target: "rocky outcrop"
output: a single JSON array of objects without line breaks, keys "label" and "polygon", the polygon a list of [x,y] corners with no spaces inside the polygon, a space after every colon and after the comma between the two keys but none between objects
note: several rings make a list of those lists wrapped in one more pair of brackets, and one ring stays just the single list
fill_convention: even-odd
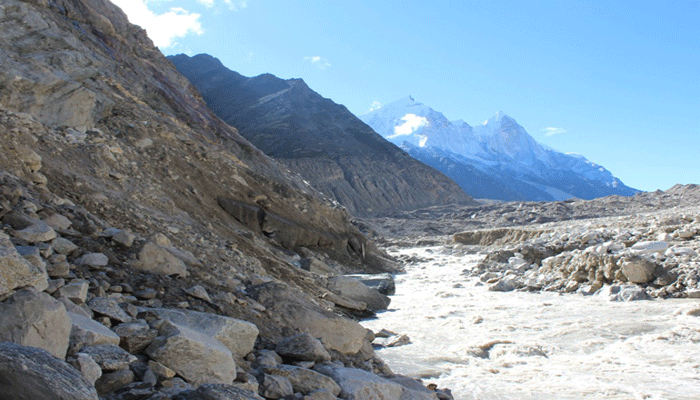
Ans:
[{"label": "rocky outcrop", "polygon": [[397,147],[385,140],[353,115],[344,107],[320,96],[299,79],[283,80],[268,74],[248,79],[226,68],[215,58],[202,54],[191,58],[185,55],[171,56],[170,60],[198,89],[207,103],[223,120],[238,128],[242,135],[267,154],[277,159],[311,183],[315,188],[344,206],[354,215],[373,215],[398,210],[407,210],[440,204],[471,203],[471,199],[454,182],[435,170],[413,159]]}]

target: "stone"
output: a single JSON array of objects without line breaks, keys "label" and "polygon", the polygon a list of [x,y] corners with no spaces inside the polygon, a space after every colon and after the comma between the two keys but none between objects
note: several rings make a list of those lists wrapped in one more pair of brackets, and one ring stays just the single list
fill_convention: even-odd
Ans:
[{"label": "stone", "polygon": [[78,353],[70,357],[68,357],[67,362],[72,366],[78,370],[89,384],[94,386],[95,381],[102,376],[102,371],[99,365],[88,355],[84,353]]},{"label": "stone", "polygon": [[61,237],[58,237],[51,241],[51,246],[57,253],[67,255],[78,249],[79,247],[69,240]]},{"label": "stone", "polygon": [[200,285],[196,285],[183,291],[191,296],[205,301],[210,302],[212,301],[208,293],[205,288]]},{"label": "stone", "polygon": [[16,292],[0,305],[0,340],[43,349],[61,359],[65,358],[69,343],[69,337],[71,330],[71,322],[64,305],[45,293],[39,293],[32,289],[23,289]]},{"label": "stone", "polygon": [[119,336],[120,340],[119,345],[130,353],[135,354],[140,352],[150,345],[150,343],[158,336],[158,331],[150,327],[147,323],[140,321],[130,322],[120,324],[113,328],[113,332]]},{"label": "stone", "polygon": [[82,256],[75,261],[75,265],[84,265],[96,268],[107,266],[109,262],[108,258],[105,254],[101,253],[90,253]]},{"label": "stone", "polygon": [[227,347],[236,358],[243,358],[252,351],[259,332],[257,327],[252,323],[228,317],[207,313],[185,310],[177,310],[160,308],[158,309],[144,309],[146,314],[150,314],[157,317],[199,332],[215,339]]},{"label": "stone", "polygon": [[626,258],[622,263],[621,270],[624,275],[630,282],[643,284],[648,283],[654,280],[655,276],[654,274],[658,266],[653,262],[647,259],[640,257]]},{"label": "stone", "polygon": [[610,286],[606,286],[598,292],[599,295],[606,296],[611,301],[617,301],[622,302],[644,300],[649,300],[650,298],[649,294],[642,288],[636,285],[614,285]]},{"label": "stone", "polygon": [[357,279],[364,284],[369,287],[376,290],[382,294],[387,295],[395,295],[395,284],[394,277],[390,274],[386,273],[384,274],[358,274],[346,275],[346,276]]},{"label": "stone", "polygon": [[66,280],[58,278],[60,279],[52,279],[48,280],[48,286],[44,291],[49,294],[52,294],[65,285],[65,281]]},{"label": "stone", "polygon": [[156,290],[150,288],[146,288],[138,291],[133,294],[138,298],[142,300],[151,300],[156,298],[158,293]]},{"label": "stone", "polygon": [[295,392],[305,394],[309,394],[320,389],[325,389],[335,396],[339,396],[341,389],[334,380],[327,376],[312,370],[295,366],[287,365],[277,365],[279,366],[263,368],[262,370],[265,374],[272,375],[282,376],[289,380]]},{"label": "stone", "polygon": [[366,371],[353,368],[347,368],[333,364],[327,363],[315,365],[314,370],[331,378],[339,385],[342,391],[339,397],[347,399],[359,400],[390,399],[401,399],[404,389],[402,385],[388,380]]},{"label": "stone", "polygon": [[79,351],[86,346],[105,344],[119,345],[120,341],[120,337],[102,324],[85,316],[69,312],[68,314],[71,320],[72,326],[70,336],[70,341],[68,353],[73,354]]},{"label": "stone", "polygon": [[48,217],[43,219],[43,221],[55,230],[60,231],[67,230],[73,223],[66,217],[60,214],[53,214]]},{"label": "stone", "polygon": [[344,354],[355,354],[361,350],[364,344],[367,330],[358,323],[322,309],[299,293],[294,291],[287,284],[271,282],[247,288],[248,292],[252,298],[266,307],[269,312],[281,318],[280,325],[294,329],[299,332],[308,332],[311,336],[321,339],[326,347]]},{"label": "stone", "polygon": [[320,389],[306,395],[301,399],[304,400],[337,400],[338,397],[334,395],[329,391],[325,389]]},{"label": "stone", "polygon": [[276,375],[269,375],[265,374],[259,388],[259,393],[266,398],[275,400],[287,396],[292,395],[294,392],[292,385],[288,379],[282,376]]},{"label": "stone", "polygon": [[2,400],[49,399],[98,400],[98,395],[94,387],[75,368],[44,350],[7,342],[0,344],[0,391]]},{"label": "stone", "polygon": [[45,270],[42,270],[33,265],[21,256],[11,242],[9,236],[0,231],[0,298],[8,294],[15,289],[22,287],[31,286],[35,288],[40,292],[48,288],[48,276]]},{"label": "stone", "polygon": [[391,300],[390,298],[369,287],[358,280],[358,279],[346,276],[336,276],[328,279],[328,289],[342,296],[359,302],[363,302],[367,304],[367,309],[372,310],[383,310],[387,308]]},{"label": "stone", "polygon": [[138,262],[134,263],[134,267],[141,270],[157,274],[168,275],[175,275],[181,277],[187,277],[189,273],[184,262],[161,246],[152,242],[147,242],[138,254]]},{"label": "stone", "polygon": [[373,344],[384,347],[397,347],[407,345],[411,343],[410,339],[407,335],[403,334],[401,335],[397,335],[387,338],[383,338],[375,339]]},{"label": "stone", "polygon": [[125,369],[127,369],[131,363],[136,362],[138,359],[118,346],[113,344],[102,344],[98,345],[86,346],[79,351],[88,355],[100,366],[103,371],[115,371]]},{"label": "stone", "polygon": [[275,351],[263,349],[256,352],[256,356],[252,363],[253,368],[275,368],[278,364],[282,364],[283,360]]},{"label": "stone", "polygon": [[327,292],[320,297],[333,303],[338,306],[359,311],[363,311],[367,309],[367,303],[363,302],[352,300],[336,294],[332,292]]},{"label": "stone", "polygon": [[129,369],[122,369],[109,373],[103,374],[95,383],[95,387],[99,395],[102,395],[110,393],[127,385],[135,381],[135,373]]},{"label": "stone", "polygon": [[668,249],[669,243],[665,241],[640,241],[631,246],[631,252],[638,254],[644,254],[659,253],[661,254]]},{"label": "stone", "polygon": [[233,385],[225,384],[205,384],[194,390],[187,390],[180,393],[173,397],[173,400],[265,400],[257,394],[249,391],[243,390]]},{"label": "stone", "polygon": [[26,228],[19,230],[15,231],[13,235],[18,238],[23,240],[29,243],[36,243],[47,242],[51,241],[57,237],[57,232],[47,224],[41,221],[36,221],[35,223]]},{"label": "stone", "polygon": [[232,383],[236,376],[236,366],[231,351],[218,341],[209,336],[183,326],[165,320],[159,330],[159,335],[145,351],[153,359],[173,370],[191,384],[198,385],[205,383]]},{"label": "stone", "polygon": [[300,260],[299,262],[302,269],[319,275],[333,275],[337,273],[335,270],[326,263],[314,257],[309,258],[305,258]]},{"label": "stone", "polygon": [[136,238],[135,234],[125,231],[121,230],[115,234],[111,237],[112,241],[126,248],[130,248],[133,244]]},{"label": "stone", "polygon": [[169,379],[173,378],[177,374],[173,370],[158,362],[153,360],[149,360],[148,367],[154,374],[162,379]]},{"label": "stone", "polygon": [[48,275],[52,278],[65,278],[70,276],[70,265],[65,261],[61,262],[58,262],[47,267],[47,271]]},{"label": "stone", "polygon": [[497,282],[488,288],[489,291],[504,292],[508,292],[512,291],[516,289],[516,283],[512,277],[508,276],[501,279]]},{"label": "stone", "polygon": [[84,303],[87,297],[89,286],[89,282],[85,280],[81,279],[76,279],[58,289],[58,293],[59,297],[63,297],[67,298],[75,303],[79,305]]},{"label": "stone", "polygon": [[319,340],[307,333],[301,334],[285,338],[278,343],[275,350],[280,356],[295,360],[308,361],[328,361],[331,359],[330,355]]},{"label": "stone", "polygon": [[101,297],[96,297],[88,302],[88,306],[95,312],[121,322],[128,322],[133,319],[121,308],[120,308],[117,300],[113,298]]}]

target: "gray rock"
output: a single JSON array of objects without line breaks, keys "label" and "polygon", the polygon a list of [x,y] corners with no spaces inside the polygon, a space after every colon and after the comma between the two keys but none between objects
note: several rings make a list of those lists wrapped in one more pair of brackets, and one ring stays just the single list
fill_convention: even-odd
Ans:
[{"label": "gray rock", "polygon": [[59,288],[58,293],[59,297],[64,297],[79,305],[84,303],[87,297],[89,286],[89,282],[85,280],[81,279],[75,279],[68,284],[63,286]]},{"label": "gray rock", "polygon": [[158,330],[152,329],[146,322],[126,322],[128,323],[123,323],[113,328],[114,333],[118,335],[120,339],[119,345],[129,352],[135,354],[140,352],[150,345],[150,343],[158,336]]},{"label": "gray rock", "polygon": [[3,400],[50,399],[97,400],[98,396],[92,384],[86,381],[79,371],[44,350],[32,347],[27,347],[12,343],[0,343],[0,391]]},{"label": "gray rock", "polygon": [[75,265],[85,265],[97,268],[107,266],[109,262],[108,258],[105,254],[101,253],[90,253],[82,256],[75,261]]},{"label": "gray rock", "polygon": [[394,399],[401,399],[404,391],[404,387],[397,383],[388,380],[366,371],[353,368],[347,368],[333,364],[327,363],[315,365],[314,370],[330,377],[341,387],[342,391],[340,395],[341,398],[357,400]]},{"label": "gray rock", "polygon": [[269,375],[273,375],[282,376],[288,379],[295,391],[304,394],[309,394],[320,389],[324,389],[333,394],[334,397],[340,395],[341,389],[334,380],[327,376],[312,370],[290,365],[281,365],[274,367],[263,368],[262,371]]},{"label": "gray rock", "polygon": [[277,367],[278,364],[282,364],[283,360],[275,351],[262,349],[256,352],[256,356],[254,361],[252,363],[253,368],[272,368]]},{"label": "gray rock", "polygon": [[231,351],[218,341],[209,336],[183,326],[165,320],[160,329],[159,335],[145,351],[150,357],[175,371],[187,381],[196,385],[204,383],[223,383],[230,384],[236,376],[236,366]]},{"label": "gray rock", "polygon": [[110,393],[135,381],[135,374],[129,369],[122,369],[114,372],[103,374],[95,383],[95,387],[99,395],[102,395]]},{"label": "gray rock", "polygon": [[292,385],[288,379],[282,376],[276,375],[269,375],[265,374],[259,388],[259,393],[264,397],[270,399],[278,399],[287,396],[292,395],[294,392]]},{"label": "gray rock", "polygon": [[78,249],[78,246],[71,241],[67,239],[60,237],[56,237],[51,243],[52,247],[57,253],[67,255]]},{"label": "gray rock", "polygon": [[57,237],[57,233],[47,224],[41,221],[35,221],[34,223],[26,228],[19,230],[14,232],[14,236],[25,241],[29,243],[36,243],[47,242],[51,241]]},{"label": "gray rock", "polygon": [[149,360],[148,364],[148,368],[157,376],[163,379],[169,379],[173,378],[177,374],[173,370],[162,364],[158,362],[153,360]]},{"label": "gray rock", "polygon": [[232,385],[224,384],[203,384],[197,389],[184,391],[173,397],[173,400],[265,400],[257,394],[249,391],[243,390]]},{"label": "gray rock", "polygon": [[187,277],[189,273],[184,262],[161,246],[152,242],[147,242],[138,254],[138,261],[134,265],[135,268],[152,273],[166,275],[176,275],[182,277]]},{"label": "gray rock", "polygon": [[0,231],[0,298],[9,293],[13,290],[20,287],[30,286],[34,287],[39,291],[45,290],[48,286],[48,277],[46,271],[40,269],[33,265],[21,256],[17,251],[6,234]]},{"label": "gray rock", "polygon": [[359,302],[363,302],[367,304],[367,308],[371,310],[382,310],[387,308],[390,303],[391,299],[375,290],[362,283],[358,279],[346,276],[336,276],[329,279],[328,284],[328,289],[342,296]]},{"label": "gray rock", "polygon": [[130,322],[132,319],[124,310],[120,308],[117,300],[113,298],[100,297],[96,297],[89,301],[88,306],[95,312],[121,322]]},{"label": "gray rock", "polygon": [[654,272],[656,271],[657,265],[653,262],[647,259],[639,257],[631,257],[623,261],[621,269],[626,278],[633,283],[642,283],[640,284],[648,283],[654,280],[655,278]]},{"label": "gray rock", "polygon": [[212,301],[208,293],[205,288],[200,285],[196,285],[183,291],[191,296],[205,301],[210,302]]},{"label": "gray rock", "polygon": [[338,397],[334,395],[329,391],[325,389],[320,389],[306,395],[301,399],[304,400],[337,400]]},{"label": "gray rock", "polygon": [[328,361],[331,359],[330,355],[319,340],[307,333],[304,333],[283,339],[277,345],[275,350],[279,355],[296,360],[307,361]]},{"label": "gray rock", "polygon": [[101,345],[85,346],[79,351],[88,355],[101,367],[103,371],[115,371],[128,368],[130,364],[137,361],[138,359],[121,348],[113,344],[99,344]]},{"label": "gray rock", "polygon": [[64,216],[60,214],[54,214],[42,220],[55,230],[61,231],[69,228],[72,224],[71,220]]},{"label": "gray rock", "polygon": [[135,235],[131,233],[126,231],[121,230],[111,237],[112,240],[122,246],[128,248],[132,246],[136,237]]},{"label": "gray rock", "polygon": [[105,344],[119,345],[120,341],[120,337],[102,324],[85,316],[68,312],[72,325],[70,336],[69,354],[76,353],[86,346]]},{"label": "gray rock", "polygon": [[252,351],[259,332],[257,327],[252,323],[228,317],[207,313],[185,310],[177,310],[160,308],[158,309],[143,309],[146,315],[151,315],[191,329],[213,338],[220,342],[227,347],[236,358],[243,358]]},{"label": "gray rock", "polygon": [[320,275],[333,275],[337,273],[335,270],[326,263],[314,257],[309,258],[304,258],[299,261],[301,268],[307,271]]},{"label": "gray rock", "polygon": [[7,300],[0,304],[0,340],[43,349],[61,359],[65,358],[68,347],[71,328],[71,322],[64,305],[45,293],[39,293],[32,289],[23,289],[16,292]]},{"label": "gray rock", "polygon": [[95,381],[102,376],[102,371],[99,365],[88,355],[84,353],[78,353],[70,357],[68,357],[67,362],[72,366],[78,370],[89,384],[94,385]]},{"label": "gray rock", "polygon": [[357,279],[364,284],[369,287],[376,290],[382,294],[387,295],[395,295],[395,284],[394,277],[390,274],[353,274],[351,275],[346,275],[346,276]]},{"label": "gray rock", "polygon": [[620,302],[643,300],[648,300],[651,298],[647,292],[642,288],[636,285],[615,285],[611,286],[607,286],[599,291],[600,295],[608,297],[610,301],[622,301]]}]

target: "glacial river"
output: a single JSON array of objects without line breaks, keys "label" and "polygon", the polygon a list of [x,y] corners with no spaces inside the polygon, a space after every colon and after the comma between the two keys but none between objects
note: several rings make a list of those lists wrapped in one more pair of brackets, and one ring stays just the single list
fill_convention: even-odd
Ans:
[{"label": "glacial river", "polygon": [[452,250],[441,247],[398,249],[393,254],[418,255],[432,260],[406,266],[406,273],[396,276],[397,289],[388,311],[379,314],[377,319],[364,321],[363,325],[377,332],[384,328],[410,337],[412,343],[401,347],[385,348],[377,351],[395,372],[424,379],[424,383],[435,383],[441,388],[451,388],[455,399],[694,399],[700,399],[700,315],[700,299],[612,302],[601,296],[570,294],[514,292],[491,292],[477,280],[463,276],[462,270],[470,268],[480,258],[472,255],[452,254]]}]

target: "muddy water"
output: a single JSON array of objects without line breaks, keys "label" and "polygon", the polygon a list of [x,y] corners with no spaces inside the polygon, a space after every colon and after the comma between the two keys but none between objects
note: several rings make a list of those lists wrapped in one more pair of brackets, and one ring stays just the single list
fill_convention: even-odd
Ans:
[{"label": "muddy water", "polygon": [[451,389],[456,399],[700,399],[700,317],[691,315],[695,309],[700,316],[700,299],[642,301],[623,303],[610,301],[602,296],[560,295],[555,293],[491,292],[475,280],[461,275],[461,271],[474,265],[479,257],[462,255],[440,247],[395,250],[395,254],[414,254],[429,260],[407,266],[407,273],[397,276],[397,293],[392,298],[390,310],[362,324],[376,332],[383,328],[410,336],[412,343],[406,346],[377,350],[395,372],[423,379]]}]

